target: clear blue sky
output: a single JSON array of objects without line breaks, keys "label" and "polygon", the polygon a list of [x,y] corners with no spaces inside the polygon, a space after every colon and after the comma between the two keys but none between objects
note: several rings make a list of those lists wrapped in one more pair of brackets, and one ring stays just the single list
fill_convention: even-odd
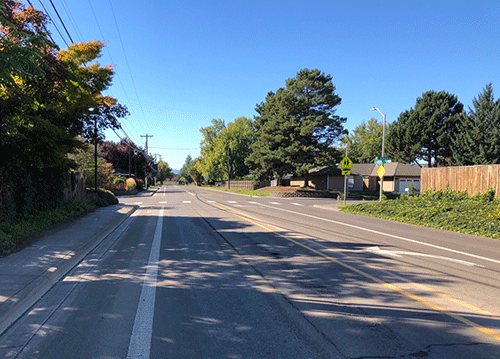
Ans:
[{"label": "clear blue sky", "polygon": [[[52,0],[74,41],[105,40],[107,46],[99,63],[115,65],[116,74],[113,85],[107,93],[129,108],[132,115],[121,121],[126,132],[136,144],[144,146],[144,139],[139,135],[154,135],[149,140],[150,152],[159,154],[173,169],[179,169],[189,153],[193,158],[199,156],[200,128],[208,126],[214,117],[230,122],[241,116],[254,117],[256,104],[262,102],[269,91],[275,91],[302,68],[315,68],[332,75],[337,94],[343,99],[336,114],[348,118],[345,127],[350,130],[373,117],[381,121],[380,114],[369,111],[374,105],[387,114],[388,123],[396,120],[401,112],[414,106],[417,97],[427,90],[444,90],[455,94],[467,108],[488,82],[492,82],[497,95],[500,94],[500,3],[489,1],[384,1],[254,0],[248,1],[226,0]],[[60,30],[64,31],[48,0],[31,0],[36,8],[44,4]],[[53,38],[63,47],[67,46],[52,26]],[[107,140],[120,140],[111,132],[106,132]]]}]

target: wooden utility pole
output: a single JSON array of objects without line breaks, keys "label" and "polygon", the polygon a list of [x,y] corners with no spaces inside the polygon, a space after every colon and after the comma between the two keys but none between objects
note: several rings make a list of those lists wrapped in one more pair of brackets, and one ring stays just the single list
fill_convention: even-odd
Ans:
[{"label": "wooden utility pole", "polygon": [[145,177],[145,187],[147,190],[148,186],[148,182],[147,177],[148,174],[147,167],[149,165],[149,161],[148,144],[148,138],[153,137],[153,135],[149,135],[148,134],[144,135],[141,135],[141,137],[145,137],[146,139],[145,145],[146,159]]}]

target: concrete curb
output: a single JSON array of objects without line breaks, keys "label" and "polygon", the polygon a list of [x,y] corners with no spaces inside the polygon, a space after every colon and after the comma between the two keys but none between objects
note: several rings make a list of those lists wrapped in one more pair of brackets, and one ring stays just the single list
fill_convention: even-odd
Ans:
[{"label": "concrete curb", "polygon": [[75,250],[75,254],[70,259],[62,258],[57,268],[52,267],[47,269],[44,273],[40,275],[19,291],[1,306],[2,312],[0,315],[0,336],[14,323],[46,293],[65,276],[91,252],[118,228],[137,208],[136,206],[125,205],[126,211],[123,217],[120,217],[109,225],[106,231],[93,236],[91,239],[83,243],[80,247]]}]

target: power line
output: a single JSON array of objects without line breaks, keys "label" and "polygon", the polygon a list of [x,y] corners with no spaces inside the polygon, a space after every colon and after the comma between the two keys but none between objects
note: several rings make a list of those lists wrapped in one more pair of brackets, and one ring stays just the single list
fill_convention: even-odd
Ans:
[{"label": "power line", "polygon": [[[61,38],[66,45],[67,46],[69,46],[66,42],[64,38],[54,22],[51,17],[41,0],[39,0],[40,3],[51,22],[54,26],[59,34]],[[56,44],[52,36],[46,27],[45,24],[42,24],[44,31],[45,31],[52,42],[54,44]],[[30,6],[34,9],[34,7],[31,1],[29,0],[27,0]]]},{"label": "power line", "polygon": [[59,13],[52,0],[49,0],[54,10],[62,25],[71,42],[74,43],[75,43],[72,38],[64,22],[59,14]]},{"label": "power line", "polygon": [[129,73],[134,90],[143,118],[146,122],[147,125],[147,122],[146,117],[141,103],[135,83],[134,77],[133,77],[132,73],[126,53],[121,34],[115,14],[113,6],[111,0],[109,0],[109,2],[111,9],[113,17],[118,34],[125,60]]}]

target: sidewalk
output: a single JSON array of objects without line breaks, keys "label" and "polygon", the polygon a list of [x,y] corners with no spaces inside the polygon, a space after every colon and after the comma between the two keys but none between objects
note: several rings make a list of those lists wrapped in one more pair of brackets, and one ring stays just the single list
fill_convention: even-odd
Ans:
[{"label": "sidewalk", "polygon": [[132,213],[135,207],[130,205],[117,204],[112,206],[99,208],[88,214],[71,222],[46,233],[34,244],[16,253],[0,259],[0,335],[55,284],[63,277],[77,264],[96,246],[110,234]]}]

